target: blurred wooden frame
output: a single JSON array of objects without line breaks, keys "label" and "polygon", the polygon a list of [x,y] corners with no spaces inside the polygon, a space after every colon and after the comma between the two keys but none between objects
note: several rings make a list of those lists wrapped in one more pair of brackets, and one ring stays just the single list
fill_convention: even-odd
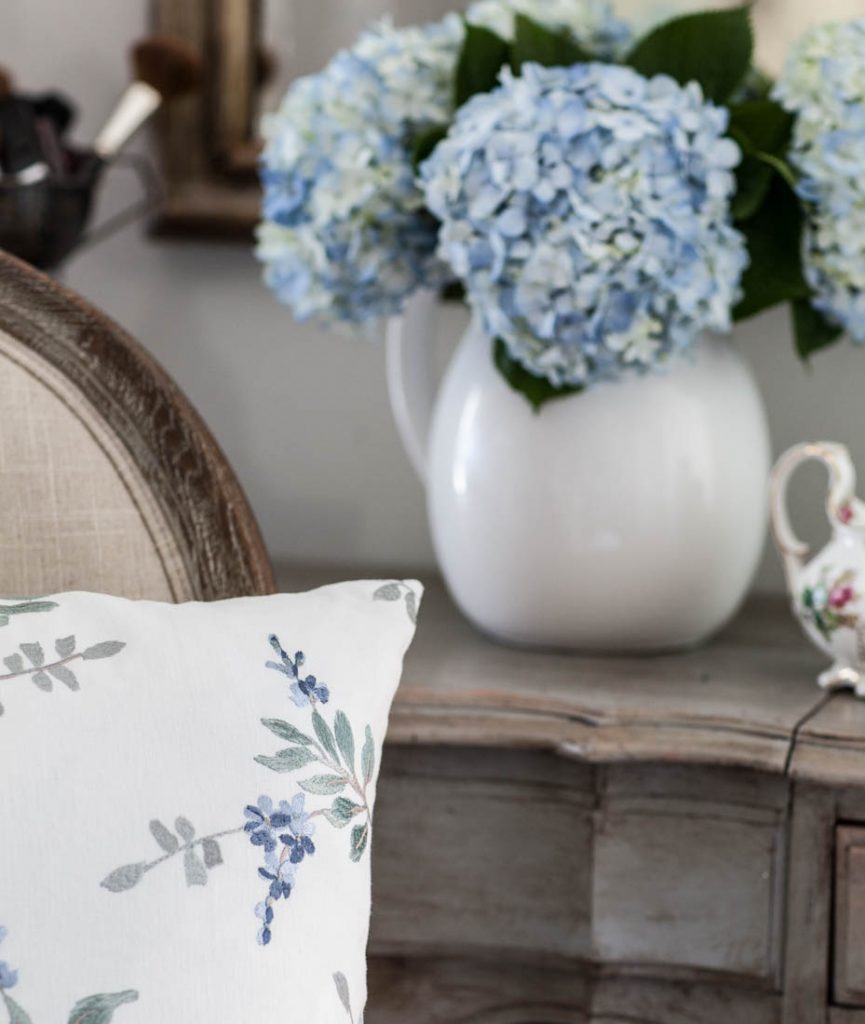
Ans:
[{"label": "blurred wooden frame", "polygon": [[257,95],[264,72],[260,42],[261,0],[153,0],[153,30],[178,37],[196,47],[203,56],[206,70],[202,91],[179,100],[160,113],[157,125],[161,162],[166,188],[166,199],[152,227],[155,234],[162,235],[249,240],[258,215],[259,195],[255,169],[260,145],[256,137]]}]

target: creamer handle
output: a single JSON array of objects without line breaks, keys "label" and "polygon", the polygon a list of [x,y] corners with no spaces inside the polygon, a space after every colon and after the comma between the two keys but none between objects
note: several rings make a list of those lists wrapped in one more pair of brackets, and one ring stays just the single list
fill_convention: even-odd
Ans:
[{"label": "creamer handle", "polygon": [[827,515],[833,528],[848,521],[853,509],[856,480],[855,469],[846,446],[832,442],[809,442],[794,446],[782,455],[772,471],[770,486],[770,508],[774,538],[783,562],[788,581],[793,581],[801,569],[810,552],[809,545],[796,536],[789,518],[787,503],[787,488],[792,475],[803,462],[817,460],[825,464],[830,475],[826,501]]},{"label": "creamer handle", "polygon": [[425,482],[427,474],[427,449],[436,392],[435,357],[435,334],[437,295],[432,291],[425,291],[412,298],[404,315],[391,319],[387,326],[386,341],[387,384],[393,414],[403,446],[418,476]]}]

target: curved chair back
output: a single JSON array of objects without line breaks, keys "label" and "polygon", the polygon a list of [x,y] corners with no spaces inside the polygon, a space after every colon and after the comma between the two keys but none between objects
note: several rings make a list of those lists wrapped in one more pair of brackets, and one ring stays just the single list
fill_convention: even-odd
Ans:
[{"label": "curved chair back", "polygon": [[0,593],[10,597],[71,590],[88,590],[160,600],[207,600],[274,591],[273,574],[255,519],[237,479],[205,424],[169,377],[143,349],[103,314],[47,277],[7,255],[0,253]]}]

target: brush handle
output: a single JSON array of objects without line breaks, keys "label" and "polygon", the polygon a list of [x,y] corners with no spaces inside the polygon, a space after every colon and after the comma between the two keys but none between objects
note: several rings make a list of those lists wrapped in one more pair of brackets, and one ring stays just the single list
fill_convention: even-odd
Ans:
[{"label": "brush handle", "polygon": [[134,82],[125,92],[96,139],[93,148],[102,159],[108,161],[114,157],[158,108],[162,101],[162,96],[155,88],[143,82]]}]

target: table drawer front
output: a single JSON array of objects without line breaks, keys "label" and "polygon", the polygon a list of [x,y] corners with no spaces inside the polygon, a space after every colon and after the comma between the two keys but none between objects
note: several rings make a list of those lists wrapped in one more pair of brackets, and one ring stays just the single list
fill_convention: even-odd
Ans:
[{"label": "table drawer front", "polygon": [[865,825],[841,825],[836,830],[835,931],[833,975],[835,1001],[843,1004],[865,1006]]}]

